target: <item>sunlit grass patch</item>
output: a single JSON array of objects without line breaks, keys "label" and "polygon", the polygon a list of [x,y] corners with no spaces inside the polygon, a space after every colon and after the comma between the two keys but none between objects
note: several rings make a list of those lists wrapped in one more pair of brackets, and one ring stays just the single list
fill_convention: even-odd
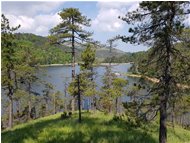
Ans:
[{"label": "sunlit grass patch", "polygon": [[[78,124],[78,114],[74,114],[71,118],[63,120],[59,118],[61,114],[58,114],[31,121],[27,123],[15,126],[13,129],[4,131],[2,133],[2,142],[5,143],[63,143],[61,142],[71,143],[75,142],[80,143],[88,143],[86,142],[95,143],[111,143],[109,142],[116,143],[158,143],[158,124],[155,122],[144,125],[140,127],[131,127],[124,121],[117,122],[112,120],[113,115],[101,113],[102,112],[82,112],[82,123]],[[168,129],[168,143],[184,143],[190,141],[190,131],[183,129],[177,125],[174,130],[170,126]]]}]

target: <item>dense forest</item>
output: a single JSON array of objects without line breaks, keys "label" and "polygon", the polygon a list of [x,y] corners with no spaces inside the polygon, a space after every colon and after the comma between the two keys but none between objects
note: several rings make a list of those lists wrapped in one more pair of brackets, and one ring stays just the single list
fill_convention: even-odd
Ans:
[{"label": "dense forest", "polygon": [[[37,56],[38,62],[38,64],[42,65],[51,64],[61,64],[70,63],[71,59],[70,54],[70,49],[65,46],[53,45],[53,46],[48,42],[48,38],[46,37],[38,36],[34,34],[24,33],[15,33],[16,37],[15,37],[18,42],[22,42],[26,44],[31,44],[36,50],[31,52],[35,52],[33,54]],[[109,49],[103,46],[97,48],[96,51],[96,59],[98,63],[105,62],[107,62],[106,58],[110,57],[109,56]],[[78,45],[77,44],[76,50],[77,48],[76,58],[78,62],[81,62],[81,56],[80,58],[81,53],[85,48],[84,46]],[[113,47],[112,53],[114,56],[119,58],[121,56],[125,54],[125,53],[117,49],[114,49]],[[122,62],[127,62],[127,60],[122,60]],[[112,61],[115,62],[115,60]]]},{"label": "dense forest", "polygon": [[[118,14],[118,18],[127,24],[134,26],[128,29],[130,35],[118,35],[108,40],[107,45],[103,44],[99,41],[96,41],[92,38],[93,32],[86,31],[86,27],[90,27],[91,20],[82,14],[79,9],[73,8],[66,8],[59,12],[58,14],[62,21],[56,26],[49,29],[50,35],[43,37],[28,33],[17,33],[22,24],[12,28],[6,15],[2,14],[1,19],[1,57],[2,61],[1,73],[2,77],[1,84],[1,101],[2,105],[1,120],[2,142],[8,143],[15,142],[133,142],[168,143],[188,142],[190,139],[190,64],[190,28],[182,23],[186,15],[190,14],[189,2],[146,2],[144,1],[139,3],[139,8],[134,11],[126,13],[123,17]],[[51,67],[56,65],[70,67],[68,80],[63,80],[64,86],[62,91],[57,90],[56,86],[40,78],[39,71],[46,75],[44,65]],[[125,43],[136,44],[143,44],[150,47],[150,50],[133,53],[126,53],[113,48],[113,45],[118,39]],[[120,64],[126,63],[130,64],[130,68],[126,73],[114,72],[112,65],[114,63]],[[107,63],[104,67],[105,72],[101,76],[96,70],[102,63]],[[41,93],[34,89],[34,85],[41,89]],[[135,79],[135,83],[130,83],[131,79]],[[128,98],[124,103],[123,97]],[[63,77],[67,73],[62,73]]]},{"label": "dense forest", "polygon": [[[33,49],[31,49],[31,54],[37,56],[35,57],[36,61],[35,65],[39,64],[41,65],[48,64],[60,64],[69,63],[71,58],[69,54],[64,51],[63,49],[53,46],[48,43],[48,39],[44,37],[33,35],[35,34],[27,34],[17,33],[19,34],[15,34],[15,38],[16,42],[22,46],[22,45],[24,46],[33,47]],[[22,52],[21,50],[20,52]]]}]

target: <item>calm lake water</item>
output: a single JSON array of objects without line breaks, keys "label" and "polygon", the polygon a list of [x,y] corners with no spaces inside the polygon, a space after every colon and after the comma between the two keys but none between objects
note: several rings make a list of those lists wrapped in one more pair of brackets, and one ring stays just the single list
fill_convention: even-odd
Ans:
[{"label": "calm lake water", "polygon": [[[59,91],[63,93],[64,96],[65,84],[65,83],[68,85],[72,78],[71,77],[71,73],[72,67],[70,66],[50,66],[48,67],[44,67],[40,69],[37,73],[37,75],[41,80],[46,82],[52,84],[54,88],[54,91]],[[124,64],[112,65],[111,70],[112,68],[112,72],[116,73],[120,73],[121,75],[117,77],[125,78],[124,79],[128,80],[128,85],[126,85],[126,88],[130,88],[131,85],[138,82],[139,79],[137,78],[132,78],[122,75],[126,73],[127,73],[131,65],[129,62],[128,64]],[[94,72],[96,73],[95,80],[99,89],[102,85],[102,78],[106,70],[106,67],[104,66],[99,66],[94,68]],[[34,84],[32,88],[32,90],[41,94],[44,88],[41,84]],[[123,95],[120,100],[123,102],[130,100],[128,99],[130,98],[126,95]],[[86,108],[89,103],[88,98],[86,98],[84,102],[84,108]],[[80,67],[78,66],[76,66],[76,74],[80,73]],[[67,92],[67,97],[69,97],[68,93]],[[142,90],[141,92],[143,92]]]},{"label": "calm lake water", "polygon": [[[71,81],[71,75],[72,67],[70,66],[51,66],[47,67],[41,67],[37,72],[37,77],[42,81],[44,81],[53,85],[54,89],[53,88],[52,92],[60,91],[64,95],[65,90],[65,83],[68,85]],[[133,78],[122,75],[126,73],[127,73],[129,69],[132,66],[129,62],[128,64],[124,64],[112,65],[111,70],[112,68],[112,72],[116,73],[120,73],[121,75],[117,77],[125,78],[124,79],[128,80],[128,85],[126,85],[126,89],[129,90],[130,90],[130,88],[134,83],[138,83],[139,79],[137,78]],[[94,68],[94,72],[96,73],[95,80],[97,84],[98,88],[97,86],[98,89],[101,88],[102,84],[102,78],[106,70],[106,67],[104,66],[99,66]],[[34,83],[32,86],[32,91],[41,94],[39,95],[43,95],[44,85],[41,83]],[[119,99],[123,102],[125,102],[129,100],[130,99],[129,96],[125,95],[124,95]],[[85,98],[83,108],[87,108],[90,103],[89,102],[89,98]],[[80,73],[80,67],[78,66],[76,66],[76,74]],[[70,98],[69,94],[67,92],[67,98]],[[141,92],[141,93],[146,92],[146,90],[142,91]],[[1,96],[4,98],[6,98],[6,96]]]},{"label": "calm lake water", "polygon": [[[50,66],[48,67],[44,67],[37,71],[37,75],[40,80],[44,81],[53,85],[55,91],[59,91],[63,93],[64,93],[65,85],[65,83],[68,84],[70,83],[72,78],[71,75],[72,67],[70,66]],[[101,87],[102,83],[102,78],[106,70],[106,67],[104,66],[99,66],[94,68],[94,72],[96,73],[95,80],[98,86]],[[112,72],[117,73],[123,74],[127,73],[129,69],[131,66],[131,64],[117,64],[119,65],[114,65],[111,67],[112,71]],[[41,94],[44,87],[40,84],[37,83],[33,85],[32,90],[37,92]],[[133,84],[135,79],[126,77],[127,76],[120,75],[122,76],[117,76],[124,78],[128,80],[130,84]],[[80,73],[80,68],[78,65],[75,67],[76,73],[76,74]]]}]

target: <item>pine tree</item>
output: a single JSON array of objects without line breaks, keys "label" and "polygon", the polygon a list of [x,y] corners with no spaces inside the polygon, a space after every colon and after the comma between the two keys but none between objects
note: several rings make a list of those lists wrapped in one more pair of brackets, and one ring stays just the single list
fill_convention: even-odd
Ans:
[{"label": "pine tree", "polygon": [[174,70],[172,69],[173,61],[175,58],[180,56],[182,54],[174,47],[174,43],[178,41],[178,36],[184,28],[184,24],[182,23],[184,19],[184,15],[189,14],[190,12],[189,6],[189,2],[179,2],[141,2],[139,8],[135,11],[129,12],[125,17],[121,18],[129,24],[134,24],[134,27],[129,29],[129,32],[132,33],[132,36],[121,36],[121,39],[125,42],[136,43],[140,44],[142,43],[152,47],[152,52],[149,59],[151,62],[149,63],[156,63],[157,75],[159,79],[159,83],[155,85],[156,87],[152,89],[152,94],[154,93],[159,95],[156,102],[152,103],[152,108],[155,107],[160,113],[160,120],[159,143],[166,143],[167,139],[167,128],[166,124],[167,114],[167,108],[168,104],[172,98],[175,98],[174,94],[178,88],[176,84],[179,80],[178,81],[179,77],[173,77]]},{"label": "pine tree", "polygon": [[33,95],[32,92],[32,88],[31,90],[32,83],[36,82],[38,79],[36,76],[36,67],[35,67],[37,64],[36,56],[34,54],[34,48],[31,42],[28,42],[24,40],[19,40],[21,41],[17,41],[17,43],[19,46],[15,54],[16,55],[15,57],[17,62],[17,66],[15,66],[15,73],[17,84],[16,84],[18,89],[21,89],[27,91],[29,95],[28,100],[28,120],[30,119],[32,106],[31,102],[30,98],[31,99]]},{"label": "pine tree", "polygon": [[93,107],[93,109],[95,109],[96,103],[96,84],[94,80],[94,74],[95,74],[93,70],[93,65],[95,61],[96,52],[94,47],[93,46],[93,45],[88,44],[86,48],[81,54],[81,58],[83,63],[80,66],[81,72],[86,75],[85,77],[88,82],[87,85],[88,83],[88,87],[84,92],[84,96],[86,96],[91,97],[91,101],[90,103]]},{"label": "pine tree", "polygon": [[61,92],[59,91],[56,92],[52,94],[51,93],[51,98],[53,99],[51,99],[53,103],[53,114],[56,114],[58,109],[60,109],[60,107],[63,103],[63,99],[60,97],[63,96]]},{"label": "pine tree", "polygon": [[126,93],[126,89],[125,88],[128,82],[128,81],[122,78],[116,78],[114,79],[112,85],[113,83],[113,87],[114,93],[113,97],[115,100],[115,113],[117,116],[118,112],[119,98],[120,97]]},{"label": "pine tree", "polygon": [[15,66],[16,62],[15,58],[15,54],[17,46],[18,46],[14,40],[15,38],[13,33],[20,27],[20,25],[16,27],[10,27],[9,22],[9,21],[3,14],[1,17],[1,37],[2,59],[2,86],[10,101],[9,108],[9,128],[12,128],[13,126],[13,98],[16,87],[15,72]]},{"label": "pine tree", "polygon": [[46,112],[45,110],[46,113],[45,114],[46,116],[49,115],[49,103],[51,100],[51,94],[53,93],[51,93],[53,89],[54,88],[52,84],[48,83],[45,83],[45,87],[43,91],[43,98],[45,102],[45,108]]},{"label": "pine tree", "polygon": [[[126,91],[125,86],[126,88],[127,82],[127,80],[118,77],[113,73],[111,72],[111,68],[108,66],[107,68],[106,66],[106,71],[103,77],[103,86],[101,88],[99,93],[100,97],[100,105],[102,106],[102,110],[103,110],[108,113],[113,111],[114,110],[116,115],[118,113],[119,97],[125,95]],[[113,106],[114,105],[116,106]]]},{"label": "pine tree", "polygon": [[100,95],[100,103],[99,103],[103,111],[105,111],[107,113],[112,112],[113,98],[115,91],[113,89],[113,84],[112,84],[116,77],[115,74],[111,73],[111,69],[109,65],[107,68],[106,66],[106,71],[102,79],[103,81],[103,86],[101,87],[99,95]]},{"label": "pine tree", "polygon": [[[71,50],[72,56],[72,78],[74,81],[75,73],[75,62],[76,44],[81,44],[81,42],[86,41],[91,41],[89,37],[93,34],[91,33],[86,31],[81,27],[84,26],[89,27],[90,25],[90,19],[89,19],[85,16],[83,16],[79,10],[80,9],[72,8],[65,8],[67,9],[63,9],[59,14],[62,20],[62,22],[52,29],[50,30],[51,34],[51,36],[49,36],[51,44],[52,43],[67,46],[67,48],[69,43],[69,46],[71,42],[71,46],[72,52]],[[75,101],[73,97],[72,106],[72,111],[76,110],[75,109]]]},{"label": "pine tree", "polygon": [[88,87],[89,79],[85,77],[88,76],[86,73],[81,73],[76,76],[78,77],[74,77],[76,78],[69,84],[68,89],[69,94],[73,96],[77,96],[78,98],[78,102],[79,118],[79,124],[81,121],[81,96],[84,95],[85,91],[87,91]]}]

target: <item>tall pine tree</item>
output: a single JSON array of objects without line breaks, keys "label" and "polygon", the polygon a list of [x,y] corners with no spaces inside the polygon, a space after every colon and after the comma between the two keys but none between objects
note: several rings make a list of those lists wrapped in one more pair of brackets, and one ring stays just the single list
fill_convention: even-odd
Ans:
[{"label": "tall pine tree", "polygon": [[[173,2],[166,2],[162,1],[158,2],[141,2],[139,7],[136,11],[130,12],[124,17],[121,19],[129,24],[134,24],[134,27],[129,29],[129,32],[133,34],[130,36],[121,36],[121,39],[125,42],[136,43],[140,44],[142,43],[152,47],[152,51],[151,55],[149,59],[151,62],[149,63],[156,63],[157,69],[158,69],[157,74],[159,79],[159,83],[151,90],[156,94],[158,94],[158,100],[153,102],[158,105],[158,109],[160,113],[160,120],[159,143],[167,143],[167,128],[166,124],[167,114],[167,108],[171,99],[176,97],[174,93],[176,92],[177,84],[179,77],[174,77],[173,72],[174,74],[174,70],[172,67],[173,63],[173,59],[174,59],[182,54],[174,47],[175,43],[179,41],[178,36],[184,28],[184,24],[182,23],[184,19],[184,15],[189,14],[190,12],[189,6],[189,2],[177,2],[171,1]],[[156,105],[152,107],[157,107]]]},{"label": "tall pine tree", "polygon": [[9,22],[9,21],[3,14],[1,17],[1,37],[2,43],[1,41],[2,55],[2,87],[7,95],[10,101],[9,108],[9,128],[12,128],[13,124],[13,97],[16,87],[16,82],[15,77],[16,79],[15,66],[16,62],[15,57],[16,47],[18,46],[15,41],[15,37],[13,33],[20,27],[20,25],[16,27],[10,27]]},{"label": "tall pine tree", "polygon": [[[93,34],[84,30],[83,26],[89,27],[90,25],[90,19],[89,19],[85,16],[83,16],[79,10],[80,9],[72,8],[65,8],[67,9],[63,9],[59,14],[59,15],[61,18],[61,23],[57,25],[57,26],[50,30],[51,34],[51,36],[49,36],[50,42],[53,43],[66,46],[68,47],[68,46],[73,50],[71,51],[72,57],[72,78],[74,81],[75,73],[75,60],[76,46],[84,41],[91,41],[91,39],[89,37]],[[75,109],[75,96],[72,101],[72,111],[76,110]]]}]

